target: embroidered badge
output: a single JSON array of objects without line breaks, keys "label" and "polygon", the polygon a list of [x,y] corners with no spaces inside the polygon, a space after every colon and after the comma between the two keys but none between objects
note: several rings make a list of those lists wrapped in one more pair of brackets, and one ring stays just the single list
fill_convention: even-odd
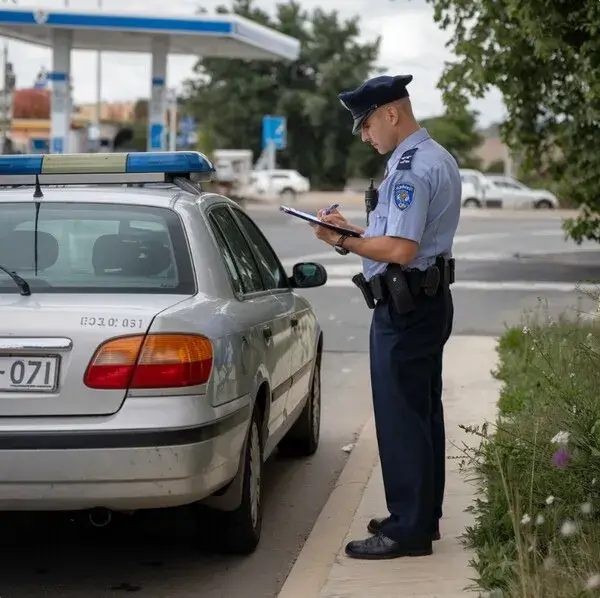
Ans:
[{"label": "embroidered badge", "polygon": [[396,184],[394,188],[394,200],[397,207],[402,211],[407,209],[413,203],[414,195],[415,190],[413,185],[405,182],[401,182]]}]

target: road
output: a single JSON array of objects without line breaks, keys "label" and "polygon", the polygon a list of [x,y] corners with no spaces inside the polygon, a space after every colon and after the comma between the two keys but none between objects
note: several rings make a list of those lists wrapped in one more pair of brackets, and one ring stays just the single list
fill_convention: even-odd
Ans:
[{"label": "road", "polygon": [[[342,257],[314,239],[308,226],[274,211],[249,208],[250,213],[255,217],[289,269],[297,261],[317,260],[328,268],[329,280],[325,287],[306,291],[320,317],[325,331],[323,439],[319,452],[310,460],[288,461],[273,457],[265,472],[266,510],[263,540],[257,552],[249,558],[233,558],[203,553],[191,544],[192,522],[184,511],[128,520],[117,525],[110,535],[87,535],[77,523],[56,516],[22,515],[2,517],[3,570],[0,579],[0,598],[113,598],[128,593],[150,598],[275,598],[348,456],[341,448],[354,440],[370,412],[366,346],[370,312],[361,302],[361,295],[348,280],[361,264],[353,257]],[[587,312],[594,307],[593,301],[573,288],[579,280],[600,279],[600,255],[594,246],[578,247],[562,239],[559,219],[552,213],[527,214],[520,217],[464,212],[456,242],[457,269],[455,334],[500,334],[506,323],[519,323],[523,309],[535,308],[539,296],[547,297],[549,313],[555,315],[568,308]],[[348,213],[357,223],[365,219],[362,212]]]}]

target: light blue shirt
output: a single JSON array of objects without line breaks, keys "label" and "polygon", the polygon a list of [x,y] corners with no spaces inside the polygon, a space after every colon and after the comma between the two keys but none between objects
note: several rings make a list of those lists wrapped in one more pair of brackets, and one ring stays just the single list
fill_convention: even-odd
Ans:
[{"label": "light blue shirt", "polygon": [[[388,160],[386,176],[379,187],[378,204],[369,217],[369,224],[363,236],[367,237],[388,236],[399,237],[419,243],[419,251],[414,260],[403,268],[427,269],[439,254],[451,259],[454,238],[459,222],[461,203],[461,180],[457,162],[450,153],[430,137],[426,129],[421,128],[399,144]],[[363,258],[363,273],[367,280],[384,272],[388,264]]]}]

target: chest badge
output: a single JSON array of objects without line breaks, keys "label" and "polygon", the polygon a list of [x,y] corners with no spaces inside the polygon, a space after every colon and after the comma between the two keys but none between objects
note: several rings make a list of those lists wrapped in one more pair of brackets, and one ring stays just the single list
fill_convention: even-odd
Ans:
[{"label": "chest badge", "polygon": [[403,211],[412,205],[414,199],[414,195],[415,189],[413,185],[409,183],[402,182],[398,183],[394,186],[394,200],[396,205],[399,209]]}]

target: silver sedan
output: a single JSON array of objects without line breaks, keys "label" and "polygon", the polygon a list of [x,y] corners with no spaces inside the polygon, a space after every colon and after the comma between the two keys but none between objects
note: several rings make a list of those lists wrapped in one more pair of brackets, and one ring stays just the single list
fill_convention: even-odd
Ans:
[{"label": "silver sedan", "polygon": [[287,456],[311,456],[319,442],[321,400],[320,377],[323,335],[311,304],[294,289],[323,285],[328,277],[322,265],[311,263],[297,264],[289,277],[259,227],[236,203],[220,195],[206,193],[189,181],[175,179],[164,185],[41,186],[36,194],[31,186],[9,187],[0,191],[0,451],[0,510],[85,510],[96,527],[109,524],[112,512],[196,505],[217,524],[223,551],[251,553],[259,543],[262,517],[261,468],[276,447]]}]

